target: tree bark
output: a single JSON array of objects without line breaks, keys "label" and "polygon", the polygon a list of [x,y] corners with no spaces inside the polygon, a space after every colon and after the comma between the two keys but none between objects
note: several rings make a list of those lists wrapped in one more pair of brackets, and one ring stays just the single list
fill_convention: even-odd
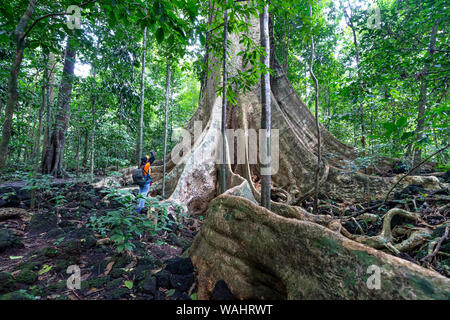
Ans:
[{"label": "tree bark", "polygon": [[[423,138],[423,132],[425,125],[425,115],[427,99],[427,78],[429,68],[429,64],[425,63],[424,67],[420,76],[421,81],[420,90],[420,97],[418,110],[417,123],[416,130],[417,142],[420,142]],[[432,65],[435,51],[436,51],[436,35],[437,35],[439,19],[434,23],[430,36],[429,47],[428,51],[431,59],[430,65]],[[414,166],[421,162],[422,154],[421,146],[416,146],[414,153],[414,157],[413,166]],[[416,174],[419,170],[417,168]]]},{"label": "tree bark", "polygon": [[58,97],[58,105],[56,117],[55,126],[51,136],[49,147],[46,152],[44,168],[44,173],[50,174],[54,176],[60,176],[64,175],[63,168],[63,157],[66,138],[66,132],[68,127],[70,116],[70,105],[72,90],[72,86],[74,74],[74,69],[76,57],[76,50],[71,45],[72,36],[69,36],[67,40],[67,45],[65,55],[65,59],[63,72]]},{"label": "tree bark", "polygon": [[264,142],[260,145],[262,158],[261,165],[261,171],[266,171],[266,174],[261,173],[261,206],[262,206],[270,210],[271,194],[271,115],[271,95],[270,72],[269,74],[270,66],[270,59],[271,55],[270,50],[269,22],[268,5],[264,5],[263,11],[260,15],[260,37],[261,45],[264,49],[264,55],[261,59],[265,69],[261,77],[261,90],[262,104],[261,125],[261,129],[265,130]]},{"label": "tree bark", "polygon": [[[315,122],[317,133],[317,166],[315,172],[315,178],[314,205],[313,203],[314,209],[314,213],[317,214],[318,212],[318,206],[319,184],[319,177],[321,165],[321,135],[319,121],[319,108],[318,104],[319,92],[319,86],[318,81],[313,71],[314,57],[315,52],[314,51],[314,38],[312,34],[312,25],[310,29],[311,36],[310,34],[311,48],[311,56],[309,70],[310,74],[313,79],[315,86]],[[312,7],[310,2],[309,7],[311,22],[312,20]]]},{"label": "tree bark", "polygon": [[12,122],[13,116],[18,99],[17,81],[23,57],[25,46],[25,40],[23,37],[24,31],[35,9],[38,0],[30,0],[27,8],[24,14],[21,18],[15,30],[14,35],[16,46],[16,53],[12,64],[8,86],[7,101],[5,111],[5,118],[2,133],[2,139],[0,145],[0,172],[4,169],[8,155],[8,148],[11,135]]},{"label": "tree bark", "polygon": [[227,7],[228,3],[228,0],[225,0],[224,7],[224,13],[223,46],[223,61],[222,94],[222,109],[221,130],[222,150],[222,154],[220,168],[220,185],[221,193],[226,192],[226,131],[227,93],[227,82],[228,78],[227,69],[227,61],[228,21],[228,11]]},{"label": "tree bark", "polygon": [[[167,154],[167,146],[168,126],[168,115],[170,99],[170,89],[171,73],[169,61],[167,58],[166,65],[166,91],[165,112],[164,133],[164,151],[163,155]],[[162,189],[162,197],[164,200],[166,196],[165,192],[166,176],[166,167],[167,163],[166,158],[164,155],[163,160],[163,168]]]},{"label": "tree bark", "polygon": [[[91,143],[90,164],[90,177],[91,181],[93,181],[94,175],[95,155],[95,141],[96,121],[96,111],[95,102],[96,104],[95,96],[95,92],[94,95],[91,97],[92,101],[92,122]],[[93,71],[94,89],[96,89],[96,66],[95,68],[94,66]]]},{"label": "tree bark", "polygon": [[144,112],[145,85],[145,63],[146,49],[146,45],[147,27],[145,27],[144,30],[142,48],[143,52],[142,53],[142,62],[141,85],[141,94],[140,109],[138,140],[137,154],[138,158],[138,165],[139,165],[143,150],[143,128],[144,124],[143,120]]},{"label": "tree bark", "polygon": [[46,125],[44,131],[44,136],[42,149],[41,162],[41,172],[44,172],[45,160],[45,156],[48,151],[50,138],[53,124],[53,112],[54,90],[54,83],[56,63],[55,60],[55,56],[53,52],[50,52],[49,54],[48,71],[49,69],[48,78],[48,82],[46,88]]}]

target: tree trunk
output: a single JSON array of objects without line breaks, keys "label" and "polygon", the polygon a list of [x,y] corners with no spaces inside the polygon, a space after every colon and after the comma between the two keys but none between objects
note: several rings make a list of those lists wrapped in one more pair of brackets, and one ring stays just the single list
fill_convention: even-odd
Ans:
[{"label": "tree trunk", "polygon": [[267,5],[263,7],[263,11],[260,15],[260,35],[261,47],[264,48],[264,56],[260,57],[265,69],[261,77],[261,90],[262,104],[261,125],[261,129],[265,130],[265,136],[263,137],[264,141],[260,139],[262,142],[262,149],[260,154],[262,155],[261,164],[261,206],[262,206],[270,210],[271,194],[271,138],[271,109],[270,105],[271,99],[270,72],[269,74],[270,64],[270,49],[269,22],[268,7]]},{"label": "tree trunk", "polygon": [[142,51],[142,62],[141,85],[141,96],[140,109],[139,126],[138,131],[139,129],[138,138],[138,148],[137,146],[138,165],[139,165],[143,150],[143,128],[144,124],[143,121],[144,109],[145,87],[145,59],[147,28],[146,26],[144,29],[143,41],[142,46],[143,53]]},{"label": "tree trunk", "polygon": [[[344,13],[347,19],[347,25],[351,28],[353,36],[353,41],[355,48],[355,53],[357,65],[357,70],[358,78],[360,82],[361,95],[363,91],[363,87],[361,82],[362,80],[361,74],[359,69],[360,67],[360,62],[359,49],[356,34],[356,32],[353,20],[353,15],[351,5],[349,0],[348,3],[350,14],[349,16],[345,8],[344,9]],[[360,98],[358,98],[359,102],[359,112],[361,124],[361,143],[364,157],[366,152],[366,141],[365,137],[366,133],[365,131],[364,116],[364,112],[363,105]],[[356,133],[355,138],[356,140]]]},{"label": "tree trunk", "polygon": [[[420,76],[421,81],[420,90],[420,98],[418,110],[417,123],[416,130],[417,142],[421,143],[420,142],[423,138],[423,132],[425,125],[425,115],[427,99],[427,80],[426,78],[428,74],[429,66],[426,62],[425,65]],[[439,19],[433,25],[430,37],[429,48],[429,53],[431,60],[431,64],[432,66],[435,51],[436,49],[436,35],[437,35]],[[421,162],[422,154],[421,146],[420,145],[415,148],[414,153],[414,159],[413,166],[415,166]],[[416,173],[421,170],[417,168]]]},{"label": "tree trunk", "polygon": [[14,35],[16,46],[16,53],[12,64],[8,86],[7,101],[5,111],[5,118],[2,133],[2,139],[0,145],[0,172],[4,169],[8,154],[8,148],[11,135],[12,122],[13,116],[18,99],[17,81],[23,57],[25,46],[25,39],[23,39],[25,28],[31,18],[36,6],[37,0],[30,0],[27,8],[24,14],[21,18],[15,30]]},{"label": "tree trunk", "polygon": [[55,126],[51,135],[49,146],[46,153],[44,168],[44,173],[50,174],[54,176],[63,176],[63,157],[66,138],[66,134],[70,117],[70,105],[72,90],[72,86],[74,74],[74,69],[76,57],[76,50],[71,47],[71,43],[72,37],[68,36],[64,66],[58,97],[58,103]]},{"label": "tree trunk", "polygon": [[[170,99],[170,89],[171,73],[169,61],[167,59],[166,64],[166,91],[165,112],[164,133],[164,156],[167,152],[167,148],[168,122],[168,115]],[[167,163],[165,155],[163,158],[163,167],[162,188],[162,197],[164,200],[166,196],[165,192],[166,176],[166,167]]]},{"label": "tree trunk", "polygon": [[49,70],[47,83],[46,90],[46,125],[44,131],[44,136],[42,149],[41,164],[41,172],[44,172],[45,162],[45,156],[48,151],[50,146],[49,142],[53,125],[53,112],[54,90],[54,84],[55,70],[56,66],[55,57],[54,53],[50,52],[49,55],[48,70]]},{"label": "tree trunk", "polygon": [[[310,29],[311,36],[310,34],[311,48],[311,57],[309,69],[310,74],[313,79],[315,86],[315,122],[317,133],[317,166],[315,171],[314,202],[313,207],[314,205],[314,213],[318,215],[318,206],[319,184],[319,177],[321,165],[321,137],[319,121],[319,108],[318,104],[319,92],[319,86],[318,81],[313,71],[314,57],[315,52],[314,51],[314,38],[312,34],[312,25]],[[309,3],[310,16],[311,22],[313,18],[312,13],[312,8],[311,3]]]},{"label": "tree trunk", "polygon": [[222,157],[220,167],[220,185],[221,193],[224,193],[226,190],[226,131],[227,93],[227,82],[228,78],[227,69],[227,61],[228,21],[228,11],[227,7],[228,3],[228,0],[225,0],[224,7],[224,18],[223,41],[223,55],[222,57],[223,61],[222,94],[222,108],[221,129],[222,151]]},{"label": "tree trunk", "polygon": [[[95,93],[92,97],[92,125],[91,140],[91,144],[90,165],[90,174],[91,180],[92,182],[94,177],[95,147],[95,138],[96,124],[96,120]],[[93,72],[94,88],[96,88],[96,69],[94,66]]]}]

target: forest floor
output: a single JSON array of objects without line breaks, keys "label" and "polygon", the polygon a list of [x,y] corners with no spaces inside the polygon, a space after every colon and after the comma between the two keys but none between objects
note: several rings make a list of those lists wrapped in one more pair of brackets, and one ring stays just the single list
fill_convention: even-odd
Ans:
[{"label": "forest floor", "polygon": [[[178,223],[169,215],[173,221],[166,230],[158,230],[155,234],[147,233],[134,242],[135,248],[131,251],[118,252],[109,239],[95,232],[89,225],[89,220],[93,213],[100,216],[118,206],[112,201],[105,201],[104,194],[87,183],[74,183],[66,181],[56,181],[57,189],[64,186],[64,195],[47,194],[40,201],[38,209],[30,211],[30,193],[22,189],[24,183],[0,184],[0,300],[19,299],[69,299],[74,300],[97,299],[123,299],[188,300],[196,297],[196,275],[190,259],[181,258],[182,253],[190,246],[195,235],[199,230],[201,222],[195,216],[186,218],[182,223]],[[67,273],[68,266],[77,265],[81,271],[81,289],[68,290],[67,281],[72,274]]]},{"label": "forest floor", "polygon": [[[354,203],[340,199],[329,198],[322,194],[319,206],[319,214],[329,215],[340,219],[342,225],[352,236],[373,237],[382,235],[383,229],[390,229],[393,236],[392,245],[401,243],[408,239],[412,239],[411,235],[414,233],[418,234],[422,231],[415,244],[400,252],[395,252],[386,248],[378,248],[388,253],[438,272],[445,276],[450,278],[450,191],[447,187],[435,190],[427,190],[423,186],[411,184],[399,191],[393,193],[393,199],[386,201],[376,200],[359,203]],[[419,218],[415,221],[395,214],[389,224],[385,222],[386,213],[395,208],[418,214]],[[302,201],[301,206],[309,212],[313,212],[313,198]],[[448,184],[450,180],[450,170],[439,178],[440,182]]]},{"label": "forest floor", "polygon": [[[190,246],[202,223],[201,215],[188,215],[181,220],[169,214],[167,228],[151,233],[147,232],[133,242],[134,250],[118,252],[117,247],[109,238],[91,226],[91,217],[102,217],[122,206],[107,196],[108,190],[97,188],[86,182],[78,182],[74,180],[53,180],[47,191],[38,195],[36,210],[30,210],[30,191],[25,188],[25,182],[17,182],[0,185],[0,300],[33,299],[37,300],[56,299],[86,300],[103,299],[128,299],[183,300],[196,299],[196,272],[189,258],[183,258],[183,254]],[[392,207],[420,213],[420,221],[409,221],[402,217],[394,216],[390,227],[397,243],[406,239],[412,231],[425,228],[430,231],[425,240],[413,248],[396,254],[385,249],[385,251],[450,277],[450,237],[448,233],[450,222],[449,189],[427,190],[418,185],[411,185],[394,194],[394,199],[384,203],[380,201],[369,201],[362,203],[353,203],[323,196],[319,207],[321,214],[328,214],[340,219],[344,228],[353,235],[377,236],[382,230],[384,216]],[[71,274],[66,271],[73,264],[80,268],[81,289],[68,289],[67,282]],[[307,211],[312,211],[312,199],[307,199],[300,204]],[[449,178],[448,173],[439,178],[448,183]]]}]

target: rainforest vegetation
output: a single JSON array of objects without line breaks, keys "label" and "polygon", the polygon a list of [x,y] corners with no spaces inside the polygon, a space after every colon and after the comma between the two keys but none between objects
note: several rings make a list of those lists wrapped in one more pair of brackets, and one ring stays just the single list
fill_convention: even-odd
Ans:
[{"label": "rainforest vegetation", "polygon": [[[0,2],[0,120],[2,124],[0,146],[0,299],[153,299],[157,300],[234,299],[450,299],[449,120],[448,85],[450,73],[449,3],[443,0],[132,0],[57,0],[13,0]],[[157,159],[151,165],[151,184],[149,194],[140,195],[131,173],[154,150]],[[74,266],[81,272],[81,285],[74,288],[66,284],[68,268]],[[258,157],[253,154],[249,131],[258,130]],[[224,135],[230,129],[243,133],[244,148],[239,147],[239,137]],[[145,212],[136,213],[137,198],[145,199]],[[179,148],[187,133],[193,137],[186,148]],[[370,270],[378,270],[382,285],[372,279]]]}]

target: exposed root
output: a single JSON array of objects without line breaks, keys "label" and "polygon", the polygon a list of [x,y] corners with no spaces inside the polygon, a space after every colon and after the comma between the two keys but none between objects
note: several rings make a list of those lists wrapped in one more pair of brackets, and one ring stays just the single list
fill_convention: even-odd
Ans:
[{"label": "exposed root", "polygon": [[421,218],[420,214],[397,208],[393,208],[387,212],[384,218],[382,230],[380,234],[376,236],[367,236],[351,235],[348,231],[343,234],[358,242],[363,243],[377,249],[387,248],[395,254],[397,255],[401,252],[408,251],[429,240],[431,232],[428,228],[411,228],[411,230],[406,231],[397,229],[396,231],[397,235],[407,234],[408,238],[397,244],[394,244],[394,238],[391,226],[392,220],[394,216],[398,215],[413,221],[414,222],[419,222]]}]

